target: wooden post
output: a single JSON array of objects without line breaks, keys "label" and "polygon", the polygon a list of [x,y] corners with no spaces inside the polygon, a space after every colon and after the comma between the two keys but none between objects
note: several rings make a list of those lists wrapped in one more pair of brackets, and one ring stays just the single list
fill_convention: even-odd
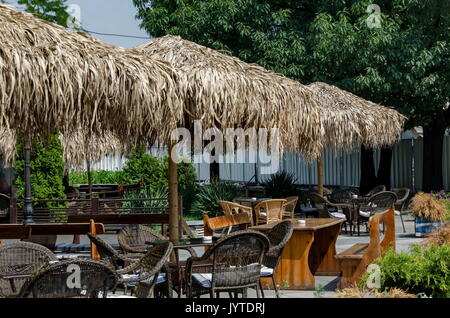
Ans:
[{"label": "wooden post", "polygon": [[324,195],[324,183],[323,174],[324,168],[323,161],[324,153],[322,152],[320,156],[317,159],[317,174],[318,190],[317,188],[318,193],[322,196]]},{"label": "wooden post", "polygon": [[169,237],[171,242],[175,244],[179,242],[179,219],[178,196],[177,168],[177,163],[174,162],[172,156],[172,151],[174,147],[174,142],[171,142],[169,146],[169,161],[168,170],[169,200]]},{"label": "wooden post", "polygon": [[[91,258],[95,260],[100,260],[101,258],[98,252],[95,244],[91,241]],[[95,222],[92,218],[89,223],[90,223],[90,232],[92,235],[96,235],[96,229]]]}]

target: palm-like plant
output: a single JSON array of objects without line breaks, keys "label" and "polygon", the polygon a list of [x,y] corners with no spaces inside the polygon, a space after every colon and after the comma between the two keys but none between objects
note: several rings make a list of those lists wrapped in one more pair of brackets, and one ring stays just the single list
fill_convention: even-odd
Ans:
[{"label": "palm-like plant", "polygon": [[296,186],[295,184],[296,180],[293,174],[289,173],[285,171],[282,171],[272,175],[267,181],[262,184],[265,188],[267,196],[273,198],[282,198],[290,196],[296,194]]}]

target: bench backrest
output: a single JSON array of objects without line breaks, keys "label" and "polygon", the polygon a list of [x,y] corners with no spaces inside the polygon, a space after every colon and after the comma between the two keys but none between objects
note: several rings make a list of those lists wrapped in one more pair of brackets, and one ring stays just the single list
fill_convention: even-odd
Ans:
[{"label": "bench backrest", "polygon": [[[383,256],[389,248],[393,248],[395,251],[395,226],[394,209],[392,206],[389,210],[375,214],[369,219],[370,233],[370,241],[361,261],[352,277],[361,277],[364,273],[369,265],[373,263],[375,259]],[[383,240],[380,243],[380,225],[384,223],[385,233]]]},{"label": "bench backrest", "polygon": [[239,225],[241,230],[245,230],[248,226],[252,224],[251,217],[246,213],[233,214],[233,215],[210,218],[205,214],[203,218],[204,224],[204,236],[212,236],[215,230],[226,228],[233,226]]}]

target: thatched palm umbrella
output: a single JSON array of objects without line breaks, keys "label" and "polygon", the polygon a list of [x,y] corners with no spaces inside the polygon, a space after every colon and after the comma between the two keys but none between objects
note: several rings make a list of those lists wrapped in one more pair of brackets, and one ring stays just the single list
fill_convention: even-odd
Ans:
[{"label": "thatched palm umbrella", "polygon": [[[335,149],[353,149],[355,145],[362,144],[373,148],[392,145],[397,139],[402,132],[406,117],[393,109],[376,104],[351,93],[328,84],[318,82],[313,83],[308,86],[314,91],[317,101],[320,106],[325,130],[325,145]],[[323,194],[323,162],[321,156],[318,159],[318,186],[320,194]]]},{"label": "thatched palm umbrella", "polygon": [[[319,112],[312,93],[309,89],[297,82],[263,68],[255,64],[248,64],[236,58],[183,39],[177,36],[170,35],[155,39],[149,43],[135,48],[145,52],[147,56],[170,62],[174,67],[185,86],[183,88],[183,119],[177,124],[184,127],[191,128],[193,120],[201,120],[203,125],[208,127],[229,128],[279,128],[281,145],[286,149],[302,152],[307,158],[313,158],[317,156],[322,148],[323,130]],[[169,159],[169,189],[170,237],[176,240],[178,236],[177,179],[177,167],[173,161]]]},{"label": "thatched palm umbrella", "polygon": [[40,137],[44,137],[58,130],[64,134],[70,134],[84,129],[90,135],[100,135],[104,131],[113,131],[122,140],[154,137],[156,130],[161,138],[168,136],[182,115],[177,87],[178,77],[169,64],[144,57],[135,53],[107,45],[83,33],[71,32],[59,26],[36,18],[30,14],[15,11],[9,6],[0,5],[0,127],[17,131],[25,145],[25,178],[26,182],[24,218],[26,223],[32,222],[32,207],[29,159],[31,140]]}]

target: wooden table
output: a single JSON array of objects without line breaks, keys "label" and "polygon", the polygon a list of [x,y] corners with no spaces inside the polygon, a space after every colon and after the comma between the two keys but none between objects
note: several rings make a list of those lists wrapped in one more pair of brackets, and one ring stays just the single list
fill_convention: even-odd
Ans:
[{"label": "wooden table", "polygon": [[[292,219],[294,226],[294,231],[292,236],[285,247],[282,256],[281,261],[275,274],[275,279],[280,289],[299,290],[315,290],[315,280],[314,275],[319,276],[340,276],[340,271],[339,266],[335,258],[336,253],[335,244],[341,229],[341,225],[344,221],[343,219],[333,218],[309,218],[305,219]],[[249,229],[265,232],[269,231],[276,223],[271,223],[252,227]],[[263,279],[263,285],[267,288],[274,289],[270,279]],[[297,220],[305,220],[306,224],[299,224]]]}]

